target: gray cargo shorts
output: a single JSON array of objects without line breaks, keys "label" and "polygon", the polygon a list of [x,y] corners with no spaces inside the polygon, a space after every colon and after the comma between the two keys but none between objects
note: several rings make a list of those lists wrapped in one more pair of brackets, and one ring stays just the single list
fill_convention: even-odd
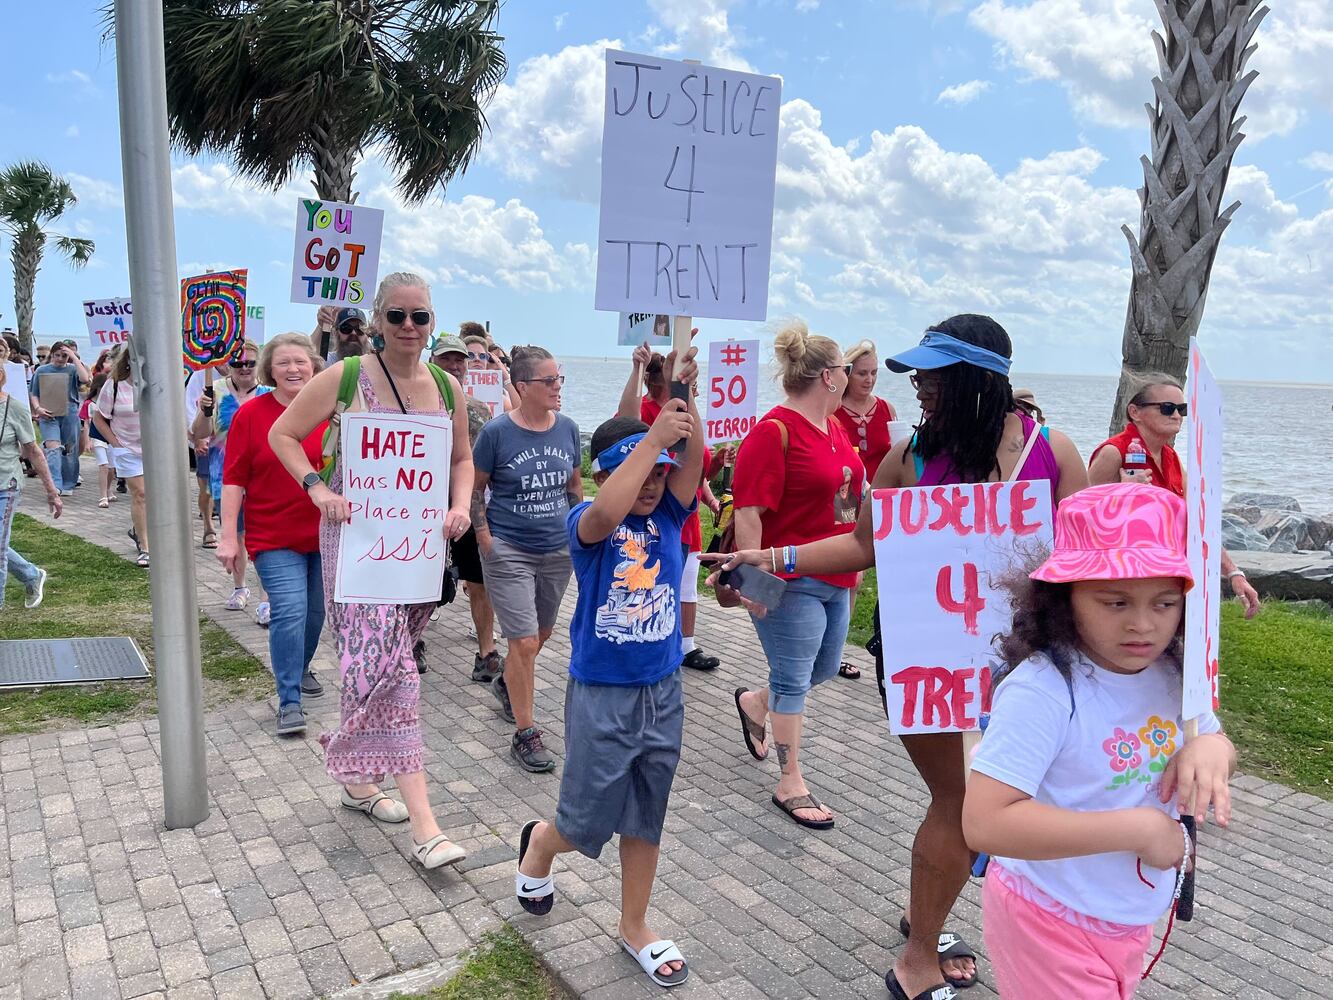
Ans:
[{"label": "gray cargo shorts", "polygon": [[503,637],[509,639],[537,636],[540,631],[553,629],[572,571],[572,563],[568,547],[545,553],[525,550],[497,536],[493,536],[490,555],[481,555],[485,585]]}]

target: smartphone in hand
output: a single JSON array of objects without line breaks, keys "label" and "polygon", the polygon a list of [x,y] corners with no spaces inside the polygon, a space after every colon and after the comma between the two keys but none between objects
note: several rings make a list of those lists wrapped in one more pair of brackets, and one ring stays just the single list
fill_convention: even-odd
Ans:
[{"label": "smartphone in hand", "polygon": [[779,604],[785,592],[787,584],[785,580],[755,566],[747,564],[742,564],[730,570],[722,570],[717,581],[718,585],[731,587],[747,599],[762,606],[767,610],[771,610]]}]

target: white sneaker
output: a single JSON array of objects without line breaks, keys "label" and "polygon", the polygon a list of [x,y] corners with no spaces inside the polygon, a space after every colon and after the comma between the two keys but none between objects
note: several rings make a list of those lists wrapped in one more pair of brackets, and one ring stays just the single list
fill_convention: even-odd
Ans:
[{"label": "white sneaker", "polygon": [[224,606],[228,610],[235,611],[244,610],[250,593],[249,587],[236,587]]},{"label": "white sneaker", "polygon": [[39,577],[35,582],[25,587],[26,594],[25,603],[25,609],[35,609],[42,603],[44,596],[44,587],[48,577],[47,570],[39,569]]},{"label": "white sneaker", "polygon": [[257,608],[256,623],[261,627],[269,628],[271,621],[271,610],[269,601],[262,601]]}]

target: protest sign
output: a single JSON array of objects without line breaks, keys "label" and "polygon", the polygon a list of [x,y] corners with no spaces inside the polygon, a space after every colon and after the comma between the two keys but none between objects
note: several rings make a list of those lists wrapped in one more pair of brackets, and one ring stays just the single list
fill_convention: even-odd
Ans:
[{"label": "protest sign", "polygon": [[109,347],[114,347],[127,342],[132,334],[133,319],[131,301],[126,297],[100,300],[88,300],[83,302],[90,346],[94,356]]},{"label": "protest sign", "polygon": [[183,279],[181,283],[182,349],[184,366],[192,371],[219,367],[225,364],[245,335],[247,269],[237,269],[210,273]]},{"label": "protest sign", "polygon": [[298,304],[362,306],[375,292],[384,214],[383,210],[317,199],[299,199],[297,214],[291,294],[291,301]]},{"label": "protest sign", "polygon": [[760,342],[756,340],[713,342],[709,345],[707,409],[704,419],[707,443],[710,447],[718,443],[740,440],[753,428],[758,418],[758,383]]},{"label": "protest sign", "polygon": [[781,84],[780,79],[607,49],[599,236],[595,307],[601,310],[751,320],[766,319]]},{"label": "protest sign", "polygon": [[620,346],[637,346],[646,343],[651,347],[670,347],[672,329],[670,316],[662,314],[644,313],[620,313],[617,343]]},{"label": "protest sign", "polygon": [[335,579],[335,601],[354,604],[408,604],[438,601],[446,562],[445,516],[448,510],[452,423],[448,418],[427,415],[348,412],[341,416],[341,445],[344,468],[343,493],[350,505],[350,519],[342,528]]},{"label": "protest sign", "polygon": [[470,369],[466,372],[463,387],[468,396],[472,396],[487,404],[492,417],[504,412],[504,400],[506,393],[504,385],[504,373],[498,370],[480,369],[476,370]]},{"label": "protest sign", "polygon": [[30,413],[29,389],[25,367],[22,363],[5,361],[3,365],[5,376],[3,389],[16,406]]},{"label": "protest sign", "polygon": [[246,305],[245,337],[257,344],[263,344],[265,340],[265,307],[257,305]]},{"label": "protest sign", "polygon": [[1188,721],[1218,708],[1219,630],[1222,537],[1221,532],[1222,494],[1222,397],[1196,341],[1192,337],[1188,377],[1190,426],[1187,447],[1191,460],[1186,494],[1188,533],[1187,552],[1194,583],[1186,598],[1182,717]]},{"label": "protest sign", "polygon": [[1010,626],[1006,600],[997,583],[1008,572],[1021,569],[1030,555],[1050,548],[1053,537],[1050,483],[1042,480],[875,490],[871,498],[889,728],[894,735],[931,732],[965,732],[977,729],[980,715],[990,710],[991,680],[998,658],[992,647],[993,637]]}]

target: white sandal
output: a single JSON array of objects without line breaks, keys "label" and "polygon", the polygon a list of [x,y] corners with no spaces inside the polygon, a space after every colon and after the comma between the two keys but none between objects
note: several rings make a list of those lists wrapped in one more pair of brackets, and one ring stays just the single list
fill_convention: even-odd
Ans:
[{"label": "white sandal", "polygon": [[363,798],[354,797],[344,786],[341,797],[341,805],[345,808],[360,811],[373,818],[388,823],[401,823],[409,820],[409,812],[405,805],[398,803],[381,790]]},{"label": "white sandal", "polygon": [[[688,964],[673,940],[661,940],[653,942],[636,952],[622,937],[621,942],[624,949],[633,957],[653,982],[660,986],[670,987],[679,985],[687,980],[689,973]],[[661,965],[676,961],[683,963],[681,968],[668,976],[661,976],[657,970]]]},{"label": "white sandal", "polygon": [[[430,839],[424,844],[418,844],[414,840],[412,852],[417,861],[427,870],[432,870],[445,865],[456,864],[466,859],[467,853],[464,849],[450,842],[446,834],[442,833]],[[435,850],[445,844],[449,845],[447,850]]]},{"label": "white sandal", "polygon": [[109,507],[111,501],[109,497],[104,496],[99,498],[98,507],[105,509]]}]

